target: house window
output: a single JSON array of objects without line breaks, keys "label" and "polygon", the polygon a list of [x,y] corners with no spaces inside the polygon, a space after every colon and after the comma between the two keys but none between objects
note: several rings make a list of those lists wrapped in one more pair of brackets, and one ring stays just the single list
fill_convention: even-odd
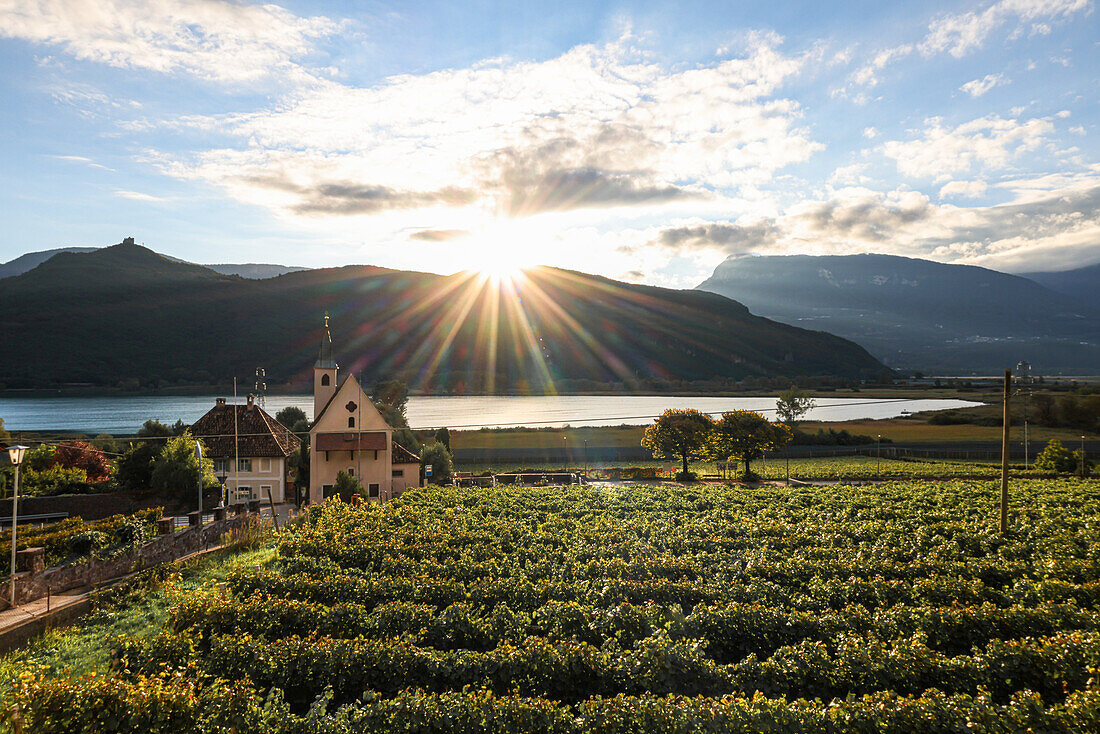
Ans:
[{"label": "house window", "polygon": [[243,472],[250,473],[252,470],[252,459],[238,459],[238,467],[237,465],[238,472]]},{"label": "house window", "polygon": [[259,461],[259,468],[260,472],[265,473],[269,473],[271,469],[271,460],[268,458],[261,458]]},{"label": "house window", "polygon": [[346,471],[347,475],[353,477],[355,476],[355,470],[353,467],[349,467]]},{"label": "house window", "polygon": [[379,497],[379,484],[375,483],[371,483],[368,488],[370,498],[371,497]]},{"label": "house window", "polygon": [[330,386],[330,377],[327,373],[321,376],[321,386]]},{"label": "house window", "polygon": [[348,427],[350,428],[354,428],[355,426],[355,418],[356,417],[352,416],[348,418]]},{"label": "house window", "polygon": [[331,496],[333,491],[333,485],[329,484],[327,485],[322,485],[322,497],[327,498]]},{"label": "house window", "polygon": [[248,500],[252,499],[252,490],[250,486],[244,485],[246,486],[238,486],[236,489],[236,496],[238,500]]},{"label": "house window", "polygon": [[403,471],[402,469],[396,469],[392,470],[392,477],[397,478],[402,477],[404,476]]},{"label": "house window", "polygon": [[215,474],[221,475],[225,475],[229,473],[229,467],[230,463],[228,458],[219,458],[214,460],[214,468]]},{"label": "house window", "polygon": [[272,487],[269,485],[260,485],[260,499],[272,497]]}]

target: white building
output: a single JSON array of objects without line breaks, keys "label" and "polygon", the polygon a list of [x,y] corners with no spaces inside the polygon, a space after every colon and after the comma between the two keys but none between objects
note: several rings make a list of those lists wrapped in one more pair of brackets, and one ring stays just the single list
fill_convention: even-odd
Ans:
[{"label": "white building", "polygon": [[248,395],[246,405],[227,405],[225,398],[218,398],[214,407],[191,427],[194,437],[201,439],[206,449],[206,456],[214,461],[216,476],[225,477],[229,504],[258,499],[266,500],[269,494],[275,503],[294,501],[289,475],[288,457],[302,445],[298,438],[255,403],[254,396]]}]

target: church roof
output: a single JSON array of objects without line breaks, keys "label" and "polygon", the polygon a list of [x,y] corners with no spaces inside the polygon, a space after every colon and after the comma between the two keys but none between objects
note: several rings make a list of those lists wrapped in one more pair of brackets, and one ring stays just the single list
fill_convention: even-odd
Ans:
[{"label": "church roof", "polygon": [[391,462],[394,464],[419,464],[420,458],[403,446],[396,442],[392,442]]},{"label": "church roof", "polygon": [[324,369],[336,369],[338,366],[333,357],[333,348],[331,335],[328,322],[329,318],[327,313],[324,318],[324,324],[322,338],[319,350],[318,360],[315,363],[315,368]]},{"label": "church roof", "polygon": [[[209,458],[231,458],[236,454],[242,457],[287,457],[301,446],[301,440],[257,405],[252,403],[245,405],[228,405],[220,398],[216,406],[194,423],[191,429],[194,437],[202,439]],[[236,413],[236,449],[234,443],[234,413]]]}]

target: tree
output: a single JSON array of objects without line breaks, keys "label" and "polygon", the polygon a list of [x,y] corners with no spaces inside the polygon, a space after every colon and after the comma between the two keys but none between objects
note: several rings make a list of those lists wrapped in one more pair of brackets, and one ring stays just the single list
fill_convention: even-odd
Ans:
[{"label": "tree", "polygon": [[298,432],[296,426],[301,422],[305,422],[308,430],[308,420],[304,411],[296,406],[289,406],[277,412],[275,416],[276,421],[285,427],[296,433]]},{"label": "tree", "polygon": [[777,415],[781,422],[793,426],[800,420],[802,416],[815,406],[815,401],[809,394],[795,387],[792,387],[780,393],[777,402]]},{"label": "tree", "polygon": [[641,441],[641,446],[651,451],[655,458],[679,458],[682,463],[682,477],[689,478],[689,459],[703,458],[703,451],[714,422],[710,417],[693,409],[680,410],[676,409],[669,409],[656,419],[654,424],[646,428]]},{"label": "tree", "polygon": [[10,442],[10,435],[5,428],[3,418],[0,418],[0,443],[6,443]]},{"label": "tree", "polygon": [[101,482],[109,479],[111,472],[111,463],[101,450],[84,441],[70,441],[58,445],[54,453],[54,465],[67,469],[81,469],[86,472],[88,482]]},{"label": "tree", "polygon": [[175,436],[179,436],[188,431],[188,426],[179,420],[174,424],[170,426],[163,423],[156,419],[148,419],[136,433],[137,437],[167,438]]},{"label": "tree", "polygon": [[751,471],[751,461],[761,456],[765,450],[774,450],[787,444],[792,437],[791,428],[781,423],[771,423],[760,413],[744,410],[724,412],[715,423],[707,444],[707,453],[710,458],[717,460],[737,458],[745,464],[744,478],[749,479],[755,476]]},{"label": "tree", "polygon": [[204,455],[201,465],[195,454],[195,441],[188,430],[181,435],[167,440],[152,465],[151,484],[153,489],[171,495],[187,496],[186,492],[195,491],[201,479],[204,488],[221,487],[214,473],[214,463]]},{"label": "tree", "polygon": [[444,445],[450,453],[451,449],[450,434],[448,427],[440,427],[435,433],[434,437],[435,441]]},{"label": "tree", "polygon": [[341,470],[337,475],[333,487],[333,493],[337,495],[345,502],[351,502],[354,496],[366,497],[366,493],[360,479],[351,475]]},{"label": "tree", "polygon": [[395,427],[408,427],[406,411],[408,396],[408,388],[405,382],[398,380],[386,380],[374,385],[371,392],[371,400],[383,415],[387,415],[387,409],[400,416],[400,423],[390,422]]},{"label": "tree", "polygon": [[118,486],[124,489],[139,491],[149,490],[151,486],[153,464],[163,447],[154,442],[142,442],[135,444],[131,444],[128,450],[118,459],[115,480]]},{"label": "tree", "polygon": [[1058,439],[1052,439],[1036,458],[1034,464],[1036,470],[1060,473],[1069,473],[1077,470],[1080,458],[1075,456],[1073,452],[1064,447]]},{"label": "tree", "polygon": [[432,465],[432,476],[427,478],[430,484],[443,485],[448,484],[452,481],[453,471],[453,460],[451,454],[441,442],[431,442],[423,446],[420,451],[422,474],[426,465]]}]

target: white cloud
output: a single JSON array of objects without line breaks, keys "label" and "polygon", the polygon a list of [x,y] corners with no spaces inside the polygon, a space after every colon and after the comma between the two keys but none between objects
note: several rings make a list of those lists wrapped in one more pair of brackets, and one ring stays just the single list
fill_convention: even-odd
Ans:
[{"label": "white cloud", "polygon": [[958,180],[952,181],[942,187],[939,192],[939,198],[955,197],[978,198],[985,194],[988,189],[987,183],[979,180],[969,181]]},{"label": "white cloud", "polygon": [[1055,128],[1049,118],[1035,118],[1021,122],[992,115],[961,124],[953,129],[945,128],[939,118],[932,118],[926,121],[926,127],[921,138],[908,141],[886,141],[881,148],[884,155],[895,160],[899,171],[906,176],[944,181],[953,174],[970,171],[975,168],[1003,168],[1014,157],[1025,151],[1035,150]]},{"label": "white cloud", "polygon": [[0,36],[60,46],[76,58],[123,68],[138,68],[167,73],[184,72],[206,79],[233,82],[254,80],[271,74],[296,70],[293,60],[310,52],[315,40],[336,30],[338,25],[323,17],[301,18],[276,5],[252,5],[224,0],[145,0],[139,3],[122,0],[0,0]]},{"label": "white cloud", "polygon": [[1010,81],[1002,74],[990,74],[980,79],[976,79],[961,85],[960,90],[968,94],[974,98],[980,97],[992,89],[997,86],[1002,86]]},{"label": "white cloud", "polygon": [[996,29],[1007,23],[1034,23],[1041,19],[1055,20],[1064,19],[1089,7],[1091,0],[1000,0],[980,12],[950,13],[939,16],[931,23],[927,34],[918,47],[925,56],[946,52],[957,58],[961,58],[982,45],[987,37]]},{"label": "white cloud", "polygon": [[119,197],[137,201],[152,202],[165,202],[167,199],[139,192],[124,190],[115,190],[115,195]]},{"label": "white cloud", "polygon": [[862,135],[868,139],[875,139],[879,135],[879,131],[873,126],[864,128]]},{"label": "white cloud", "polygon": [[976,264],[1012,271],[1076,267],[1100,260],[1096,244],[1100,239],[1100,170],[1067,177],[1061,176],[1045,180],[1025,180],[1002,186],[1007,189],[1021,188],[1012,202],[990,206],[961,207],[948,204],[935,205],[922,193],[903,189],[881,192],[857,187],[835,190],[829,198],[800,202],[777,216],[748,222],[721,222],[671,226],[650,234],[644,246],[635,247],[631,254],[664,253],[666,257],[704,252],[722,253],[735,256],[747,254],[850,254],[873,252],[925,258],[951,263]]},{"label": "white cloud", "polygon": [[302,215],[388,213],[394,225],[470,229],[471,222],[403,222],[401,210],[421,218],[427,209],[444,218],[446,209],[475,209],[487,217],[622,206],[692,201],[769,182],[778,169],[805,160],[822,147],[798,126],[802,110],[795,101],[775,96],[780,84],[800,70],[804,61],[781,54],[772,35],[751,36],[742,56],[688,69],[669,69],[648,61],[623,41],[605,46],[581,46],[543,62],[487,61],[468,68],[393,77],[372,88],[356,88],[328,81],[308,86],[272,109],[250,114],[185,120],[179,123],[228,134],[242,141],[242,147],[210,150],[185,158],[152,153],[149,158],[171,175],[213,183],[239,200],[262,205],[290,218]]}]

